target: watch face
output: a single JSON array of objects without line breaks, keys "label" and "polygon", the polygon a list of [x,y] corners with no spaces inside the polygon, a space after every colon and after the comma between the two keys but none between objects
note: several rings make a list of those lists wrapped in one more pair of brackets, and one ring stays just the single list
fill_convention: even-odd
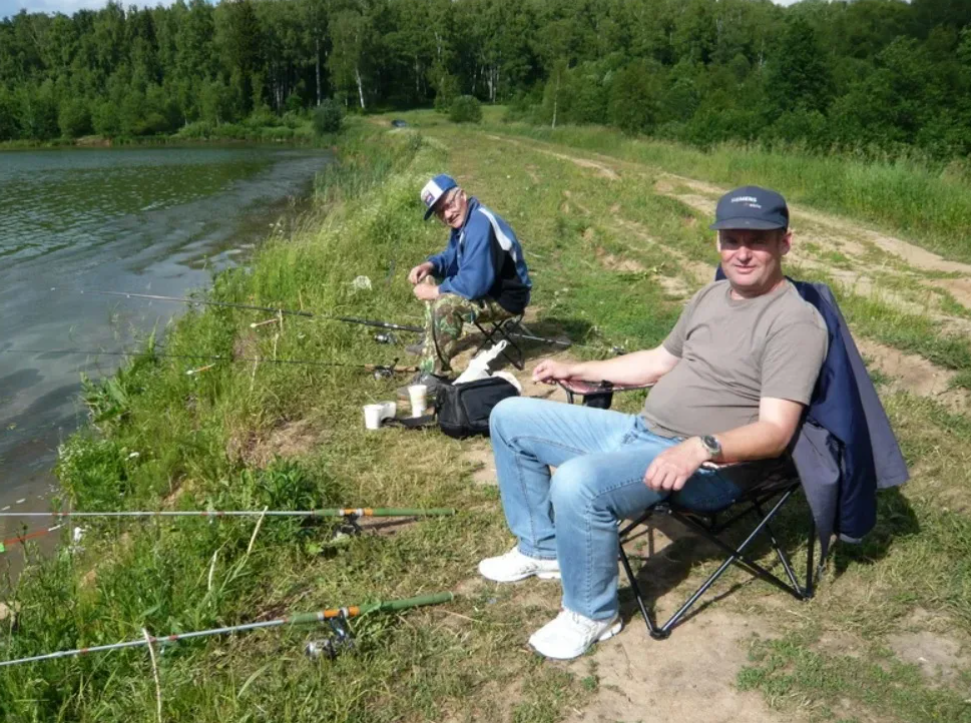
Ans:
[{"label": "watch face", "polygon": [[702,437],[703,444],[710,453],[716,454],[720,451],[721,447],[718,441],[714,436],[707,435]]}]

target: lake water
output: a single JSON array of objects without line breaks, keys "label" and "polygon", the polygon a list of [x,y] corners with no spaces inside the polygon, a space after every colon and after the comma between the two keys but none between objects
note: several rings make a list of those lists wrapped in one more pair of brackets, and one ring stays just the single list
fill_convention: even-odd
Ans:
[{"label": "lake water", "polygon": [[[313,178],[332,158],[325,152],[306,149],[208,146],[183,148],[75,149],[0,153],[0,419],[0,511],[43,510],[54,481],[50,472],[59,442],[86,420],[85,411],[76,400],[82,372],[95,379],[112,372],[123,358],[96,352],[128,350],[154,328],[162,329],[172,316],[185,311],[181,304],[128,300],[92,294],[92,290],[117,290],[177,296],[209,284],[213,272],[241,262],[282,216],[294,214],[312,189]],[[25,519],[0,519],[2,538],[22,529]],[[84,354],[49,354],[43,350],[80,349]],[[44,519],[26,522],[30,529],[43,525]]]}]

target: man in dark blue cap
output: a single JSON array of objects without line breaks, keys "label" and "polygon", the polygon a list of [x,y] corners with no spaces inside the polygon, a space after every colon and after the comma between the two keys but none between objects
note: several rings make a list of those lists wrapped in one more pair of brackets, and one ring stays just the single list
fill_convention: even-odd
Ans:
[{"label": "man in dark blue cap", "polygon": [[714,225],[725,280],[711,283],[695,294],[662,346],[609,360],[573,363],[545,359],[533,370],[534,379],[545,382],[576,380],[653,387],[641,414],[636,415],[528,398],[505,399],[492,410],[490,426],[503,509],[518,544],[509,553],[480,561],[479,572],[495,582],[511,582],[532,576],[563,579],[563,612],[532,635],[529,642],[540,653],[550,658],[569,659],[621,631],[617,594],[618,522],[668,497],[699,512],[721,508],[737,498],[747,485],[764,477],[764,467],[743,462],[768,464],[786,451],[811,396],[828,347],[827,329],[821,316],[784,276],[781,263],[791,244],[786,203],[778,193],[757,187],[742,187],[725,195],[718,203]]},{"label": "man in dark blue cap", "polygon": [[499,321],[522,313],[529,302],[531,283],[521,247],[513,231],[505,221],[473,197],[469,197],[451,176],[441,174],[432,178],[423,188],[420,195],[426,208],[425,221],[434,215],[452,230],[445,250],[411,269],[408,278],[413,285],[415,297],[426,302],[426,328],[423,342],[408,350],[420,354],[418,382],[432,387],[451,371],[450,361],[456,352],[463,325],[475,319]]}]

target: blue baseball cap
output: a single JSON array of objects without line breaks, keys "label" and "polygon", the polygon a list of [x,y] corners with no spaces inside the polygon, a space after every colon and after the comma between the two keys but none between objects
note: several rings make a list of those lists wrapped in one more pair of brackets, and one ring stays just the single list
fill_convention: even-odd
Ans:
[{"label": "blue baseball cap", "polygon": [[423,218],[427,221],[434,212],[434,208],[445,193],[458,186],[457,182],[450,176],[446,174],[440,174],[433,177],[421,190],[421,200],[426,206],[426,211]]},{"label": "blue baseball cap", "polygon": [[720,199],[716,208],[715,222],[709,228],[713,230],[740,229],[767,230],[789,228],[789,211],[784,198],[777,192],[755,186],[744,186],[729,192]]}]

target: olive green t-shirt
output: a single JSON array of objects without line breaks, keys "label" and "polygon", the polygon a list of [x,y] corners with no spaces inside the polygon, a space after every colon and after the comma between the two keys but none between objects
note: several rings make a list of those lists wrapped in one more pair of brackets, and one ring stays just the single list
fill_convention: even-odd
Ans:
[{"label": "olive green t-shirt", "polygon": [[765,397],[786,399],[807,405],[828,349],[828,335],[824,320],[814,306],[803,300],[789,280],[768,294],[751,299],[732,299],[729,281],[717,281],[703,288],[688,303],[674,329],[664,342],[664,347],[680,360],[673,370],[662,377],[650,392],[642,412],[653,432],[666,437],[686,437],[719,433],[758,421],[760,399]]}]

